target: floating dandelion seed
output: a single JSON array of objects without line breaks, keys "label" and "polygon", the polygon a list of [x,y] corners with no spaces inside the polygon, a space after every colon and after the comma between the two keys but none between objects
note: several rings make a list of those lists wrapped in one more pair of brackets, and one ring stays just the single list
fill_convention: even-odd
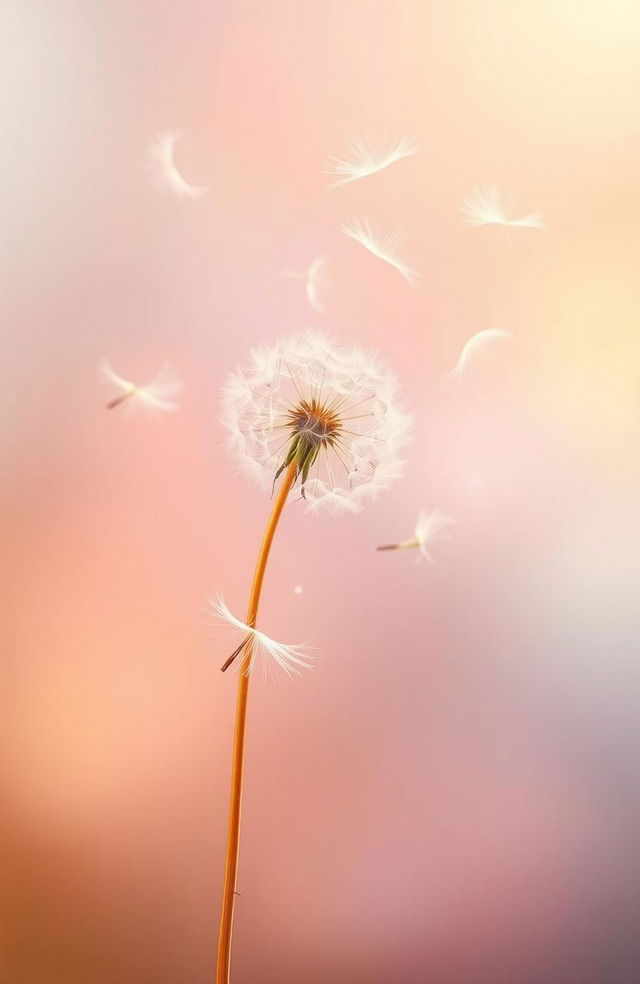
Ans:
[{"label": "floating dandelion seed", "polygon": [[375,149],[367,136],[361,139],[352,138],[344,153],[330,156],[325,172],[338,178],[328,186],[328,190],[336,190],[352,182],[372,175],[388,167],[399,160],[417,155],[418,151],[406,136],[380,149]]},{"label": "floating dandelion seed", "polygon": [[445,531],[456,522],[451,517],[436,509],[432,511],[421,511],[416,524],[413,537],[400,543],[379,546],[377,549],[381,551],[407,549],[418,549],[421,556],[433,563],[433,558],[430,552],[431,545],[437,541],[451,537]]},{"label": "floating dandelion seed", "polygon": [[326,256],[320,256],[311,263],[306,271],[285,270],[279,275],[285,279],[292,279],[304,282],[306,295],[311,306],[316,310],[320,312],[324,311],[324,307],[320,302],[318,294],[319,281],[321,273],[326,267],[328,261]]},{"label": "floating dandelion seed", "polygon": [[182,382],[166,363],[153,380],[146,384],[140,385],[127,380],[115,373],[107,361],[103,360],[99,368],[104,381],[115,386],[120,390],[120,394],[106,404],[107,409],[112,409],[125,403],[130,406],[140,406],[149,411],[166,412],[171,412],[179,409],[179,404],[172,399],[179,394],[183,386]]},{"label": "floating dandelion seed", "polygon": [[341,224],[340,229],[345,235],[357,242],[374,255],[394,268],[413,286],[421,275],[413,266],[398,256],[397,251],[407,239],[406,234],[398,227],[386,233],[380,233],[373,228],[368,219],[353,219]]},{"label": "floating dandelion seed", "polygon": [[231,613],[221,595],[211,603],[213,611],[220,619],[243,633],[243,640],[221,669],[226,670],[240,653],[251,643],[249,658],[243,661],[243,674],[251,673],[258,658],[266,662],[271,661],[289,675],[300,673],[300,668],[310,668],[312,657],[305,651],[309,648],[306,644],[298,645],[288,645],[277,642],[262,632],[242,621]]},{"label": "floating dandelion seed", "polygon": [[310,509],[355,510],[400,475],[403,463],[399,453],[409,437],[410,419],[396,404],[396,378],[381,368],[371,355],[333,343],[322,335],[311,332],[266,348],[253,349],[247,365],[237,370],[228,381],[223,394],[223,418],[229,433],[229,445],[243,469],[263,486],[273,488],[274,500],[255,568],[246,621],[235,619],[219,599],[218,614],[244,634],[241,643],[225,662],[225,668],[241,657],[235,725],[228,832],[217,958],[217,984],[228,984],[238,861],[248,690],[256,647],[268,656],[269,661],[290,672],[309,664],[301,647],[283,647],[255,629],[265,571],[275,532],[291,490],[298,482]]},{"label": "floating dandelion seed", "polygon": [[168,131],[157,136],[148,149],[148,153],[158,184],[167,187],[179,198],[189,198],[196,199],[201,197],[208,191],[208,187],[200,187],[191,185],[182,177],[175,163],[175,144],[181,135],[180,131]]},{"label": "floating dandelion seed", "polygon": [[467,340],[463,347],[458,360],[454,367],[448,375],[460,377],[471,362],[477,358],[480,353],[489,344],[496,341],[501,341],[511,337],[511,332],[501,329],[485,329],[477,333]]},{"label": "floating dandelion seed", "polygon": [[546,228],[546,223],[541,212],[531,213],[517,219],[508,219],[499,191],[495,186],[476,188],[464,201],[460,211],[467,223],[473,226],[497,225],[505,227],[540,229]]},{"label": "floating dandelion seed", "polygon": [[410,419],[396,406],[396,378],[381,368],[372,356],[357,349],[338,346],[318,333],[311,332],[251,353],[249,363],[230,377],[223,394],[223,420],[229,432],[228,444],[245,472],[267,490],[288,466],[294,462],[303,495],[311,510],[358,511],[364,503],[400,476],[403,463],[400,452],[408,437]]}]

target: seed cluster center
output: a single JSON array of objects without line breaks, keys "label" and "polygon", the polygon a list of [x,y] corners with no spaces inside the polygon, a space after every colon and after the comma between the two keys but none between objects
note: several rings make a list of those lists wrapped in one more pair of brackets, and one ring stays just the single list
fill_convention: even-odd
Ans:
[{"label": "seed cluster center", "polygon": [[290,413],[290,422],[293,433],[304,437],[313,444],[317,445],[327,442],[338,435],[340,428],[340,421],[334,412],[314,399],[309,400],[303,399]]}]

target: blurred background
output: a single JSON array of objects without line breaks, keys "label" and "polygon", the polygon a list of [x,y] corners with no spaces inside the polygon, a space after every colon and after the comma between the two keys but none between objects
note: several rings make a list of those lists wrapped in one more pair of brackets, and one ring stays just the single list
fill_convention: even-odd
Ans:
[{"label": "blurred background", "polygon": [[[314,325],[343,340],[375,348],[398,375],[417,423],[404,479],[358,517],[311,516],[292,500],[275,542],[262,609],[262,627],[280,640],[314,639],[316,668],[293,682],[254,683],[250,703],[245,804],[232,971],[235,984],[415,984],[625,984],[639,980],[637,831],[640,346],[639,321],[640,9],[635,1],[283,0],[22,2],[4,6],[0,46],[2,120],[1,359],[3,590],[3,977],[8,984],[203,984],[213,980],[226,822],[235,679],[218,671],[230,648],[203,610],[216,590],[241,614],[270,502],[234,469],[218,418],[220,385],[250,348]],[[128,379],[149,380],[167,359],[185,381],[180,412],[155,420],[104,409],[111,392],[97,378],[103,356]],[[422,153],[337,192],[327,192],[326,158],[366,132],[375,140],[408,134]],[[416,288],[338,231],[341,221],[361,215],[409,234],[404,253],[423,273]],[[458,209],[476,185],[501,188],[516,214],[544,211],[547,231],[466,227]],[[435,564],[417,564],[411,552],[375,554],[376,544],[409,538],[420,507],[439,508],[457,520],[451,540],[434,545]],[[186,180],[209,189],[202,198],[180,200],[151,180],[147,147],[166,128],[182,131],[175,158]],[[447,375],[469,336],[491,326],[512,332],[455,385]],[[302,284],[279,275],[327,255],[322,314],[309,307]]]}]

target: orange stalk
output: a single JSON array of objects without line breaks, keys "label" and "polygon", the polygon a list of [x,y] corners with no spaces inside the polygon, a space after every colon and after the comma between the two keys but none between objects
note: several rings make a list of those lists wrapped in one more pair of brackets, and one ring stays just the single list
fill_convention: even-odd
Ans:
[{"label": "orange stalk", "polygon": [[[245,646],[238,682],[231,782],[229,818],[222,903],[218,943],[216,984],[229,984],[231,944],[238,863],[247,707],[250,677],[248,671],[252,656],[253,638]],[[248,606],[247,625],[255,627],[263,581],[269,555],[275,532],[288,495],[295,481],[298,469],[297,463],[294,459],[287,467],[265,530],[256,565]]]}]

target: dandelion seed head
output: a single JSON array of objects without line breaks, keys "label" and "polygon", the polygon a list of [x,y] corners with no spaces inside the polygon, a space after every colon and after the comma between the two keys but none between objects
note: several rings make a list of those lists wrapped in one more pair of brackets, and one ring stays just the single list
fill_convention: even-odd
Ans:
[{"label": "dandelion seed head", "polygon": [[275,479],[288,464],[295,463],[302,493],[310,511],[355,512],[401,475],[404,466],[401,451],[408,439],[411,420],[397,403],[397,379],[379,365],[373,356],[356,348],[336,344],[321,334],[311,331],[268,347],[253,349],[247,364],[231,375],[224,390],[222,418],[228,432],[228,445],[243,471],[264,489],[271,489]]}]

